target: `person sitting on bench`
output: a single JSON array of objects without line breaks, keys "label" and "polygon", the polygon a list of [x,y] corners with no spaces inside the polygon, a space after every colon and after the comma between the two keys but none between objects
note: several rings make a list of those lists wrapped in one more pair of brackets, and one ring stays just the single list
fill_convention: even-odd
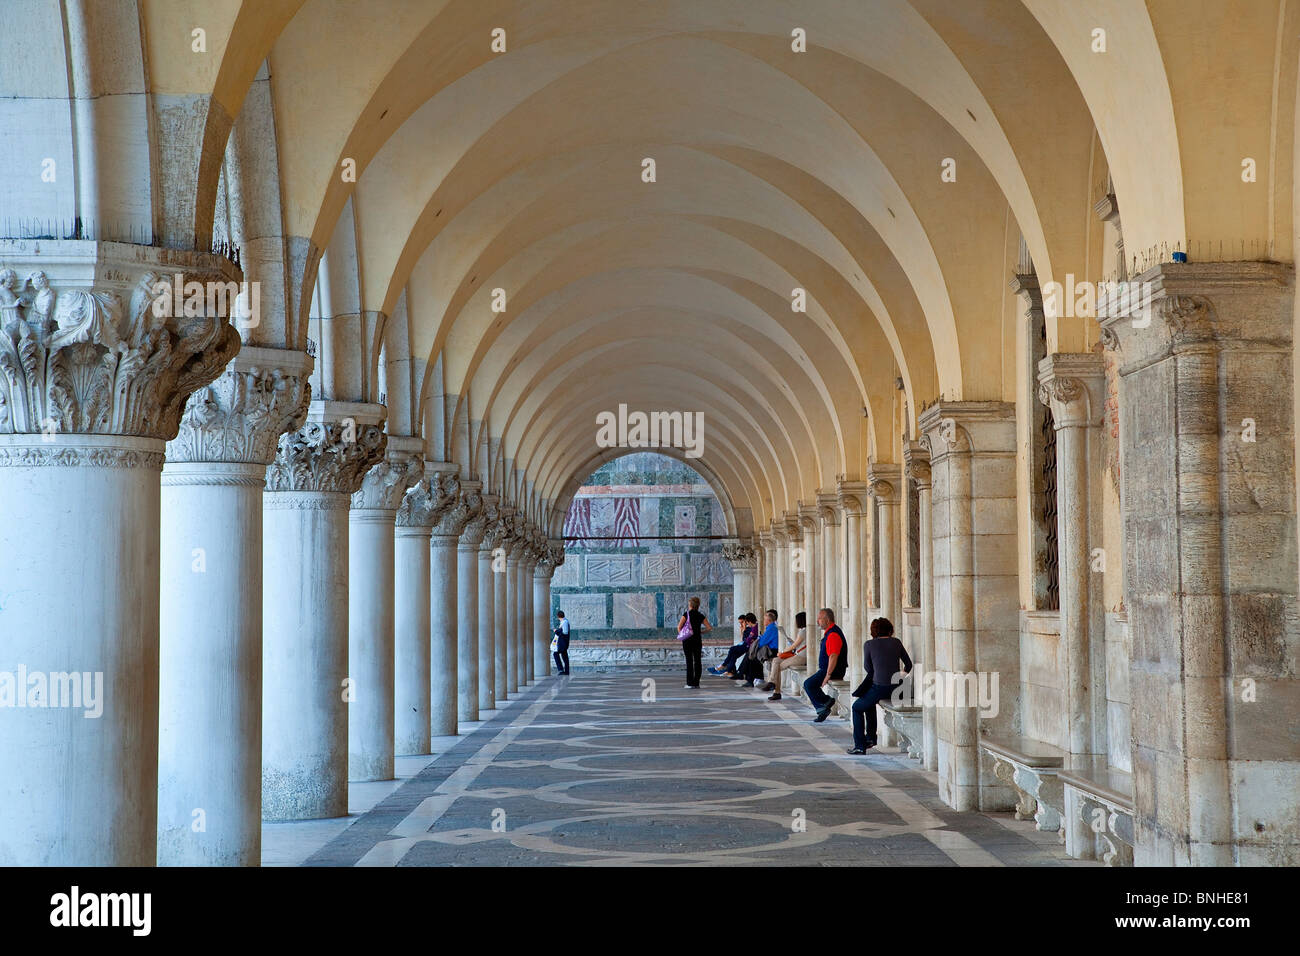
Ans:
[{"label": "person sitting on bench", "polygon": [[773,692],[767,700],[772,701],[781,700],[781,675],[784,668],[804,668],[806,664],[806,612],[800,611],[796,615],[797,636],[793,643],[773,660],[770,680],[763,686],[763,690]]},{"label": "person sitting on bench", "polygon": [[912,663],[902,642],[893,636],[894,628],[888,619],[881,617],[873,620],[870,625],[871,639],[864,645],[865,667],[865,679],[851,694],[856,698],[852,706],[853,738],[855,746],[847,751],[850,755],[863,755],[876,745],[877,718],[876,706],[879,701],[888,699],[901,684],[901,678],[911,671]]}]

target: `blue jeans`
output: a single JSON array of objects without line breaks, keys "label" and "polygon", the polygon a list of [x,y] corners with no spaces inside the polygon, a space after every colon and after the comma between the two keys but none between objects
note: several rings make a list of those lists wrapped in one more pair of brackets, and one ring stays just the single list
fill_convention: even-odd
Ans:
[{"label": "blue jeans", "polygon": [[737,659],[746,653],[748,645],[742,643],[731,647],[723,663],[718,669],[720,671],[735,671],[735,667]]},{"label": "blue jeans", "polygon": [[[855,700],[852,706],[853,738],[855,748],[864,750],[875,745],[877,738],[877,722],[876,705],[879,701],[888,699],[899,684],[886,685],[874,684],[863,695]],[[864,717],[866,729],[864,734]]]},{"label": "blue jeans", "polygon": [[833,703],[833,699],[822,691],[821,686],[826,677],[826,671],[822,669],[804,681],[803,688],[814,708],[819,711],[828,707]]}]

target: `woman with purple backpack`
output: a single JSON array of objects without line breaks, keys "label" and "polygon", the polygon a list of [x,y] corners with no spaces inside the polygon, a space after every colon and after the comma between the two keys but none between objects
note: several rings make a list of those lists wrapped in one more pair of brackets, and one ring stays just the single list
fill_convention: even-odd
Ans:
[{"label": "woman with purple backpack", "polygon": [[684,611],[677,626],[678,634],[686,660],[686,689],[698,689],[700,685],[702,666],[702,634],[711,630],[711,626],[705,614],[699,611],[700,599],[696,597],[690,597],[688,610]]}]

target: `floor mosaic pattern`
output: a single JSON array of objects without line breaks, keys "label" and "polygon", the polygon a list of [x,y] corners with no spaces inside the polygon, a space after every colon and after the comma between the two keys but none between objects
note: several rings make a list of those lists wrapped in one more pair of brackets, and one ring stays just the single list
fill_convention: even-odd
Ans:
[{"label": "floor mosaic pattern", "polygon": [[429,762],[308,856],[305,865],[417,866],[428,865],[1074,865],[1055,838],[1005,814],[956,813],[939,803],[934,776],[893,751],[850,758],[848,724],[839,720],[814,725],[809,706],[795,699],[769,704],[765,695],[710,676],[700,691],[685,690],[678,674],[580,675],[542,680]]}]

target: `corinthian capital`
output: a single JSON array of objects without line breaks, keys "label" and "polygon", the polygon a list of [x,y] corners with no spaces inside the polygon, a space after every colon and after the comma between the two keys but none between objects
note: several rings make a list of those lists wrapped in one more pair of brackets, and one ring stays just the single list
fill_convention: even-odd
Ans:
[{"label": "corinthian capital", "polygon": [[348,421],[312,421],[297,431],[281,436],[277,456],[267,470],[266,491],[304,491],[352,494],[358,490],[367,471],[383,457],[387,444],[387,436],[379,425],[360,425]]},{"label": "corinthian capital", "polygon": [[723,552],[724,556],[734,570],[754,570],[757,565],[756,550],[751,546],[737,542],[723,543]]},{"label": "corinthian capital", "polygon": [[178,436],[167,444],[168,462],[220,462],[270,464],[276,454],[279,435],[303,427],[311,397],[309,378],[313,361],[306,353],[283,350],[246,347],[214,382],[200,388],[190,398],[181,419]]},{"label": "corinthian capital", "polygon": [[211,254],[114,243],[16,240],[0,242],[0,259],[29,273],[20,280],[18,268],[0,268],[0,434],[95,434],[143,437],[166,440],[176,437],[187,398],[197,389],[214,381],[239,350],[239,336],[214,298],[201,296],[178,311],[155,290],[169,288],[169,273],[180,270],[186,283],[199,283],[199,287],[235,285],[240,273],[232,263]]},{"label": "corinthian capital", "polygon": [[487,528],[488,519],[483,498],[477,487],[462,493],[462,504],[466,512],[465,522],[461,525],[460,542],[461,546],[468,548],[477,548]]},{"label": "corinthian capital", "polygon": [[476,489],[465,489],[460,487],[457,479],[457,490],[446,506],[435,515],[432,534],[459,538],[464,532],[469,522],[479,514],[482,508],[482,499]]},{"label": "corinthian capital", "polygon": [[420,456],[405,452],[394,455],[390,453],[365,473],[359,489],[352,495],[351,508],[358,510],[380,510],[397,511],[407,489],[418,480],[423,470],[423,461]]},{"label": "corinthian capital", "polygon": [[430,528],[455,502],[460,492],[459,478],[453,473],[444,472],[435,474],[416,483],[407,493],[399,506],[396,521],[397,526]]}]

